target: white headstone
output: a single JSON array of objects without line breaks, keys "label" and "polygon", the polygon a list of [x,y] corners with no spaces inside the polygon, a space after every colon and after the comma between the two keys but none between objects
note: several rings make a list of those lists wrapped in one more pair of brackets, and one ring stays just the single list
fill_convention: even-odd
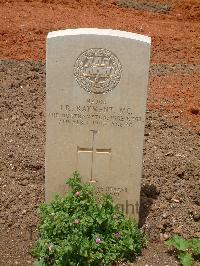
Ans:
[{"label": "white headstone", "polygon": [[46,118],[46,200],[52,199],[53,194],[57,192],[63,195],[66,189],[65,180],[76,170],[80,171],[84,182],[91,182],[96,187],[96,193],[109,193],[127,215],[132,216],[138,219],[143,151],[143,144],[148,77],[150,53],[150,38],[142,35],[115,30],[91,29],[71,29],[49,33],[47,39],[47,67]]}]

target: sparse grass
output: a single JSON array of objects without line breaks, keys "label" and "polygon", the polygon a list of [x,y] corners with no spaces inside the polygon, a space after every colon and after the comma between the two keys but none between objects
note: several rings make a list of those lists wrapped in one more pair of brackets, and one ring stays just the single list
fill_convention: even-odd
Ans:
[{"label": "sparse grass", "polygon": [[181,265],[186,266],[192,266],[194,261],[194,260],[198,260],[200,263],[200,239],[196,238],[190,239],[192,240],[187,240],[180,236],[176,235],[175,235],[165,242],[170,248],[174,250],[177,256],[177,257],[180,261]]},{"label": "sparse grass", "polygon": [[139,1],[133,0],[119,0],[115,2],[117,6],[124,8],[133,8],[141,10],[149,11],[151,12],[168,13],[170,11],[171,7],[169,4],[162,4],[156,3],[158,4],[152,3],[148,0]]}]

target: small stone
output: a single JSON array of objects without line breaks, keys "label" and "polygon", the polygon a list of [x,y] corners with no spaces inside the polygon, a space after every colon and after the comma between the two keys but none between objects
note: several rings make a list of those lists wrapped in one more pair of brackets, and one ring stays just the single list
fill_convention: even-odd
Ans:
[{"label": "small stone", "polygon": [[25,186],[28,185],[28,180],[23,180],[19,182],[19,185]]},{"label": "small stone", "polygon": [[171,194],[168,194],[164,197],[168,200],[171,200],[172,197]]},{"label": "small stone", "polygon": [[26,123],[25,122],[23,119],[20,123],[21,127],[22,126]]},{"label": "small stone", "polygon": [[12,118],[13,121],[17,120],[18,117],[14,115]]},{"label": "small stone", "polygon": [[151,210],[155,210],[159,209],[159,207],[155,205],[153,205],[152,207],[151,205]]},{"label": "small stone", "polygon": [[173,156],[174,155],[173,151],[170,151],[166,153],[165,156]]},{"label": "small stone", "polygon": [[182,171],[178,173],[177,174],[178,177],[183,178],[184,176],[184,171]]},{"label": "small stone", "polygon": [[163,233],[160,233],[160,240],[163,241],[164,241]]},{"label": "small stone", "polygon": [[161,241],[165,241],[165,240],[169,239],[170,235],[166,233],[163,234],[162,232],[160,235],[160,239]]},{"label": "small stone", "polygon": [[23,210],[22,211],[22,215],[26,214],[27,211],[25,209]]},{"label": "small stone", "polygon": [[174,156],[178,157],[185,158],[185,155],[180,153],[179,153]]},{"label": "small stone", "polygon": [[180,203],[180,200],[174,198],[171,199],[173,202]]},{"label": "small stone", "polygon": [[164,240],[166,240],[170,237],[169,234],[165,233],[163,235]]},{"label": "small stone", "polygon": [[200,214],[198,213],[194,213],[193,216],[194,221],[196,222],[200,221]]},{"label": "small stone", "polygon": [[192,114],[197,115],[200,113],[200,110],[196,108],[191,108],[190,111]]},{"label": "small stone", "polygon": [[162,217],[165,218],[168,216],[167,213],[163,213]]},{"label": "small stone", "polygon": [[196,232],[195,235],[195,237],[200,238],[200,232]]},{"label": "small stone", "polygon": [[32,93],[36,92],[35,91],[35,88],[31,88],[30,91]]}]

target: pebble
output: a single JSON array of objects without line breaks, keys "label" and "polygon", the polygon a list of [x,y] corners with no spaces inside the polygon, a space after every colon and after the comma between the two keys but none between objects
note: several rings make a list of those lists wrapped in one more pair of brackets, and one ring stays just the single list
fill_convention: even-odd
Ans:
[{"label": "pebble", "polygon": [[168,200],[171,200],[172,197],[171,194],[167,194],[166,196],[165,194],[165,198]]},{"label": "pebble", "polygon": [[159,206],[153,205],[152,207],[151,205],[151,210],[155,210],[159,209]]},{"label": "pebble", "polygon": [[179,203],[181,201],[179,200],[174,198],[170,199],[174,202]]},{"label": "pebble", "polygon": [[163,234],[162,232],[160,235],[160,239],[161,241],[165,241],[165,240],[169,239],[170,235],[166,233]]},{"label": "pebble", "polygon": [[23,210],[22,211],[22,215],[26,214],[27,211],[25,209]]},{"label": "pebble", "polygon": [[165,156],[170,156],[174,155],[173,151],[170,151],[166,153]]},{"label": "pebble", "polygon": [[176,154],[175,156],[183,158],[185,158],[185,155],[180,153]]},{"label": "pebble", "polygon": [[167,213],[163,213],[162,217],[165,218],[168,216]]},{"label": "pebble", "polygon": [[165,233],[163,235],[164,240],[166,240],[170,237],[169,234]]},{"label": "pebble", "polygon": [[23,180],[19,182],[19,185],[25,186],[28,185],[28,180]]},{"label": "pebble", "polygon": [[194,213],[193,216],[194,221],[197,222],[200,220],[200,214],[196,213]]},{"label": "pebble", "polygon": [[177,176],[181,178],[185,177],[184,176],[184,171],[181,171],[177,173]]},{"label": "pebble", "polygon": [[195,235],[195,237],[200,238],[200,232],[196,232]]},{"label": "pebble", "polygon": [[26,123],[23,119],[21,122],[20,122],[21,127],[22,126]]}]

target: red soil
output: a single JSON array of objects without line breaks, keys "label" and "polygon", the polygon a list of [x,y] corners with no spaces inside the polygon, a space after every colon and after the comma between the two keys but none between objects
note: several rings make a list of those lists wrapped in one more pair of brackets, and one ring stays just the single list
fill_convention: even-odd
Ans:
[{"label": "red soil", "polygon": [[[148,108],[161,108],[168,111],[188,124],[196,126],[199,121],[200,109],[200,93],[197,85],[200,79],[199,71],[188,71],[188,65],[193,67],[200,64],[200,6],[198,0],[151,0],[150,3],[156,5],[167,5],[171,7],[170,11],[165,13],[144,11],[132,8],[121,8],[118,4],[124,2],[133,2],[135,1],[78,0],[74,1],[70,0],[27,0],[21,1],[7,0],[1,0],[0,7],[0,49],[1,59],[32,60],[45,60],[45,44],[47,33],[51,31],[62,29],[84,27],[111,28],[144,34],[152,37],[152,43],[151,64],[157,65],[163,63],[166,67],[170,64],[177,64],[185,65],[184,73],[180,70],[164,75],[153,76],[150,80],[149,99]],[[140,0],[140,4],[145,1]]]},{"label": "red soil", "polygon": [[[142,211],[141,218],[141,224],[151,239],[155,239],[156,243],[152,243],[135,265],[177,265],[175,259],[166,252],[166,248],[159,242],[159,238],[163,239],[165,233],[179,233],[187,238],[200,237],[199,228],[199,162],[200,108],[200,9],[199,0],[136,0],[61,0],[0,0],[0,60],[45,61],[45,45],[47,33],[54,30],[83,27],[111,28],[144,34],[152,37],[151,64],[147,106],[152,111],[147,113],[144,154],[144,175],[142,183],[141,200]],[[0,170],[1,174],[0,183],[2,190],[0,197],[1,204],[0,225],[2,227],[0,240],[0,265],[31,265],[32,261],[28,253],[36,239],[36,226],[38,219],[36,213],[36,208],[44,199],[44,160],[45,124],[44,120],[45,76],[44,66],[40,63],[0,61],[1,117],[2,126],[0,134],[1,140],[0,146],[1,154]],[[179,124],[194,128],[194,131],[168,121],[167,115]],[[140,9],[130,8],[132,4],[138,4]],[[170,7],[170,11],[160,13],[165,7]],[[128,4],[129,8],[122,8],[123,3]],[[156,12],[150,11],[152,6],[156,8]],[[155,111],[157,109],[162,110],[163,113]]]}]

